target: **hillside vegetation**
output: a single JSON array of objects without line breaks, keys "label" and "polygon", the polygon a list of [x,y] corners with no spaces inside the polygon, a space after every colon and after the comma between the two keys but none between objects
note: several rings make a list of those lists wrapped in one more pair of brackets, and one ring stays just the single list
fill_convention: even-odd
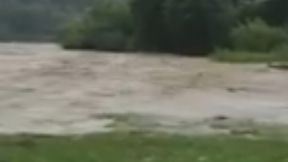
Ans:
[{"label": "hillside vegetation", "polygon": [[[70,23],[62,37],[62,43],[65,48],[78,48],[104,50],[121,50],[119,51],[132,50],[151,51],[187,54],[192,55],[205,55],[215,53],[214,58],[219,59],[236,56],[240,53],[244,53],[249,56],[253,53],[261,54],[256,56],[266,57],[266,55],[277,55],[276,60],[282,59],[283,51],[287,50],[287,34],[286,25],[288,21],[286,9],[288,9],[287,1],[283,0],[251,0],[247,1],[239,0],[127,0],[123,1],[109,0],[99,0],[96,5],[84,14],[83,18]],[[226,51],[224,55],[218,51]]]},{"label": "hillside vegetation", "polygon": [[0,41],[15,41],[20,40],[24,41],[31,40],[53,40],[64,25],[73,18],[80,14],[91,4],[93,0],[1,0],[0,11]]}]

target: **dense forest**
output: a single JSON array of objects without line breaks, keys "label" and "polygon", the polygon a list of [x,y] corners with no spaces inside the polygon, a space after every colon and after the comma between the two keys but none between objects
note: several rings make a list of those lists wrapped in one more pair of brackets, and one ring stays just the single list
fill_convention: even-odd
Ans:
[{"label": "dense forest", "polygon": [[[288,12],[288,0],[98,0],[96,5],[83,15],[82,19],[72,22],[62,36],[62,43],[65,48],[85,48],[103,50],[135,50],[165,52],[181,53],[192,55],[205,55],[213,53],[219,58],[226,54],[235,53],[241,53],[253,57],[261,53],[263,59],[269,59],[280,56],[283,57],[283,53],[288,50],[287,42],[288,38],[287,34]],[[221,52],[221,56],[217,54]],[[285,57],[288,57],[286,53]]]},{"label": "dense forest", "polygon": [[0,0],[0,41],[14,41],[21,40],[25,41],[32,40],[49,40],[54,39],[61,28],[70,20],[74,17],[80,14],[91,4],[93,0]]},{"label": "dense forest", "polygon": [[74,48],[125,51],[129,50],[177,53],[193,55],[207,55],[213,53],[216,59],[252,59],[258,60],[260,55],[262,59],[280,59],[287,58],[288,44],[287,24],[288,24],[288,0],[2,0],[0,7],[0,40],[5,41],[26,40],[42,40],[40,41],[55,40],[60,41],[64,48]]}]

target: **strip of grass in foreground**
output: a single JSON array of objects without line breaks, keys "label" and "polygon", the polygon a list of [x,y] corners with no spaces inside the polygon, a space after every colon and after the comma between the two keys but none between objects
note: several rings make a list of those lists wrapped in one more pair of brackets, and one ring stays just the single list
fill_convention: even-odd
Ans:
[{"label": "strip of grass in foreground", "polygon": [[277,140],[251,140],[242,138],[220,137],[189,137],[162,135],[149,135],[114,134],[106,134],[82,137],[77,138],[73,137],[19,137],[0,137],[0,161],[3,162],[199,162],[273,162],[284,162],[288,161],[288,142]]}]

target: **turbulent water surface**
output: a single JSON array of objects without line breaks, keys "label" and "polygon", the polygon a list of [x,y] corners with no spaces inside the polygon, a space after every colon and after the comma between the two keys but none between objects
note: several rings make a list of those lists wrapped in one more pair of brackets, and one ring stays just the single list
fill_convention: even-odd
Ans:
[{"label": "turbulent water surface", "polygon": [[53,44],[2,43],[0,47],[0,133],[43,133],[54,134],[89,133],[109,130],[106,126],[114,122],[110,114],[127,114],[138,116],[143,120],[147,120],[146,125],[159,125],[169,129],[182,125],[190,126],[200,124],[202,131],[212,128],[211,120],[237,120],[287,124],[288,120],[288,72],[269,69],[264,65],[239,65],[221,64],[202,59],[175,56],[171,55],[154,55],[77,51],[65,51]]}]

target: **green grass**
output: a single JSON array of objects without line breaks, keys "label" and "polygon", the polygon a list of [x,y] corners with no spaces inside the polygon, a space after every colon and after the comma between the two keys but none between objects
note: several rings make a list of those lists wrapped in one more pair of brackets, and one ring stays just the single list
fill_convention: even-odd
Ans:
[{"label": "green grass", "polygon": [[276,61],[275,62],[281,61],[282,63],[283,61],[287,62],[288,60],[288,53],[276,52],[266,53],[255,52],[239,51],[222,50],[218,50],[220,51],[217,51],[213,54],[211,56],[213,60],[221,61],[223,62],[242,63],[264,63]]},{"label": "green grass", "polygon": [[0,161],[3,162],[283,162],[288,161],[288,143],[283,140],[273,140],[269,139],[255,140],[232,137],[189,137],[166,135],[148,135],[121,133],[109,133],[111,134],[94,135],[83,137],[31,137],[27,136],[9,137],[0,137]]}]

